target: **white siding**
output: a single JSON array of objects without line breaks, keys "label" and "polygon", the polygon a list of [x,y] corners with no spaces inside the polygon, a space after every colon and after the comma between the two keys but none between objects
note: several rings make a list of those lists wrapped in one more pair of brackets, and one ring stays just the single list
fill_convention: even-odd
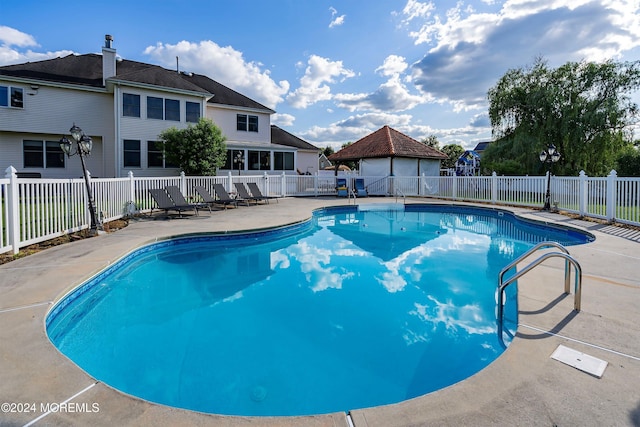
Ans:
[{"label": "white siding", "polygon": [[[222,131],[229,143],[238,142],[245,142],[271,144],[270,114],[246,110],[215,107],[207,104],[206,116],[212,120]],[[237,131],[237,114],[245,114],[258,116],[258,132]]]},{"label": "white siding", "polygon": [[319,157],[319,153],[314,151],[307,151],[297,150],[296,168],[298,169],[303,173],[315,174],[318,170]]},{"label": "white siding", "polygon": [[114,176],[105,167],[109,160],[105,153],[103,141],[112,146],[114,140],[113,121],[113,106],[111,94],[92,91],[56,88],[40,84],[37,90],[31,89],[31,85],[23,85],[0,80],[0,84],[24,88],[24,109],[0,108],[0,127],[3,131],[0,135],[0,171],[3,176],[7,166],[13,166],[19,171],[40,172],[43,177],[74,177],[82,175],[79,160],[75,158],[65,159],[66,168],[32,168],[25,170],[23,162],[23,139],[58,141],[64,135],[69,136],[69,130],[75,122],[86,134],[92,137],[94,143],[91,157],[87,159],[89,169],[94,176]]},{"label": "white siding", "polygon": [[[40,173],[43,178],[71,178],[82,177],[82,171],[80,159],[76,155],[65,159],[65,168],[43,168],[25,167],[23,157],[23,142],[26,138],[27,140],[58,141],[62,135],[46,134],[36,134],[0,132],[0,152],[2,152],[2,156],[0,156],[0,176],[4,177],[6,170],[9,166],[13,166],[18,172],[29,172]],[[92,137],[93,141],[93,145],[92,154],[86,158],[86,162],[87,168],[93,177],[104,177],[105,175],[103,164],[103,146],[102,139],[98,137]]]},{"label": "white siding", "polygon": [[[174,176],[180,173],[179,169],[148,168],[147,159],[147,152],[148,142],[157,140],[160,133],[168,128],[175,127],[179,129],[183,129],[192,123],[186,123],[186,101],[200,103],[201,109],[205,98],[152,90],[142,90],[138,88],[118,87],[114,94],[117,103],[117,112],[119,125],[117,162],[117,176],[126,176],[130,170],[137,176]],[[147,119],[147,96],[178,100],[180,101],[180,121],[153,119]],[[141,144],[141,164],[139,168],[123,167],[123,141],[126,139],[140,140]],[[122,117],[122,93],[135,94],[140,96],[140,117]]]}]

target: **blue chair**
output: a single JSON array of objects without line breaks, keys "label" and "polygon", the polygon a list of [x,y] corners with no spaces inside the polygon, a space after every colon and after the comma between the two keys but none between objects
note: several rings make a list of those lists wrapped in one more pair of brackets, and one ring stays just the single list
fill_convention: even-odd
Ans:
[{"label": "blue chair", "polygon": [[344,178],[337,178],[336,182],[337,196],[340,197],[348,197],[348,193],[347,180]]},{"label": "blue chair", "polygon": [[355,189],[357,197],[368,197],[368,194],[364,184],[364,179],[362,178],[356,178],[355,181]]}]

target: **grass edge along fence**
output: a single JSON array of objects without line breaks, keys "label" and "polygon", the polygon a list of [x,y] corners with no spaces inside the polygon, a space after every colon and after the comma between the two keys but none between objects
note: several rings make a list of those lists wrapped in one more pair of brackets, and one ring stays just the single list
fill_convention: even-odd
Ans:
[{"label": "grass edge along fence", "polygon": [[[0,178],[0,253],[10,252],[17,253],[20,248],[88,228],[90,221],[83,179],[60,179],[18,178],[14,167],[8,167],[5,178]],[[148,189],[177,185],[187,197],[197,201],[194,185],[201,185],[211,190],[214,183],[221,183],[231,192],[235,182],[256,182],[264,195],[283,197],[336,196],[334,174],[298,175],[277,174],[247,175],[224,175],[208,177],[175,176],[171,177],[136,177],[130,171],[127,177],[91,179],[91,186],[100,223],[150,211],[154,206]],[[341,174],[353,189],[356,178],[364,180],[365,187],[370,196],[427,197],[457,201],[483,202],[492,204],[541,208],[544,204],[547,176],[497,176],[494,172],[493,176],[361,176],[353,174]],[[621,178],[612,170],[607,177],[589,177],[582,171],[578,177],[551,177],[551,203],[554,208],[583,216],[640,226],[640,178]]]}]

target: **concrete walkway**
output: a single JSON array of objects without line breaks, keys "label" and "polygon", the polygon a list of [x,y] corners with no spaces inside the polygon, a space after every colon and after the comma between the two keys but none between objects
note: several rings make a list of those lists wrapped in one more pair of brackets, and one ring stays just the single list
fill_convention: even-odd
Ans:
[{"label": "concrete walkway", "polygon": [[[519,281],[519,326],[517,336],[504,354],[487,368],[467,380],[442,390],[398,404],[352,411],[351,416],[355,427],[374,426],[483,426],[498,425],[541,426],[640,426],[640,232],[570,219],[564,216],[527,209],[512,209],[522,216],[586,229],[597,237],[594,243],[568,248],[583,268],[582,312],[573,312],[573,295],[563,296],[563,260],[550,260]],[[197,413],[154,404],[123,394],[91,378],[55,349],[45,334],[44,318],[54,301],[66,292],[127,253],[146,243],[178,234],[243,230],[293,223],[308,218],[316,207],[347,203],[344,199],[284,199],[280,202],[202,214],[198,217],[167,220],[137,219],[118,232],[59,246],[0,266],[0,405],[0,425],[112,425],[317,426],[350,426],[344,412],[310,417],[262,418],[220,416]],[[549,358],[560,344],[606,361],[608,366],[601,379]],[[394,200],[370,198],[358,202],[364,203],[390,202]],[[411,202],[435,202],[415,199]]]}]

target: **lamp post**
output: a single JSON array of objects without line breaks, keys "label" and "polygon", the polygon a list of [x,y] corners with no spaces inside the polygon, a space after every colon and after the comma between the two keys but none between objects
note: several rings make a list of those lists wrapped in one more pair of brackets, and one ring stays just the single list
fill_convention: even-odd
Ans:
[{"label": "lamp post", "polygon": [[550,200],[550,184],[551,170],[552,164],[557,162],[560,158],[560,153],[556,149],[556,147],[552,144],[551,144],[539,154],[539,158],[541,162],[547,164],[547,185],[545,197],[545,202],[543,210],[549,211],[551,209]]},{"label": "lamp post", "polygon": [[236,150],[236,153],[233,159],[233,163],[237,166],[238,170],[238,175],[242,174],[241,173],[241,166],[243,169],[244,152],[242,151]]},{"label": "lamp post", "polygon": [[98,223],[96,215],[96,211],[90,184],[88,172],[86,168],[84,157],[90,155],[92,147],[92,139],[88,136],[74,123],[69,131],[73,140],[76,142],[76,147],[74,152],[73,150],[73,146],[71,141],[65,136],[62,137],[59,142],[61,148],[68,158],[78,153],[80,158],[88,199],[88,206],[91,224],[89,233],[93,236],[97,234]]}]

